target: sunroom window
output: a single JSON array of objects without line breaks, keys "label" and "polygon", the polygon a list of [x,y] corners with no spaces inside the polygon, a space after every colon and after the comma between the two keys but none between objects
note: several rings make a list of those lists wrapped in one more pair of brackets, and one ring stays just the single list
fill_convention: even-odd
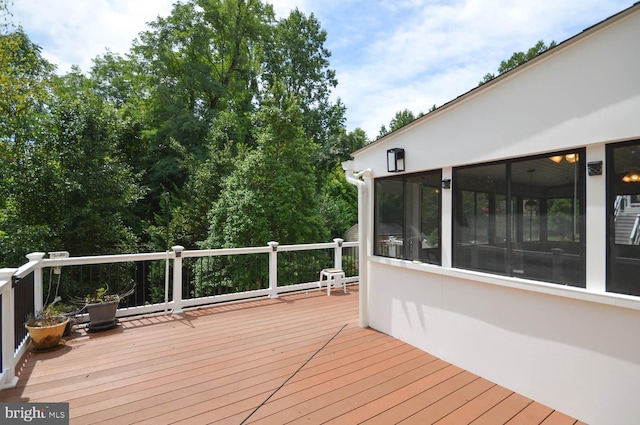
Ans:
[{"label": "sunroom window", "polygon": [[440,264],[441,260],[440,234],[441,224],[441,171],[430,172],[376,179],[375,184],[375,238],[374,255],[411,260],[435,264]]},{"label": "sunroom window", "polygon": [[578,150],[454,169],[454,232],[453,263],[454,267],[576,286],[585,287],[584,194],[584,181],[583,150]]},{"label": "sunroom window", "polygon": [[640,295],[640,150],[640,141],[633,142],[607,146],[608,208],[609,233],[608,238],[608,268],[607,291],[633,295]]}]

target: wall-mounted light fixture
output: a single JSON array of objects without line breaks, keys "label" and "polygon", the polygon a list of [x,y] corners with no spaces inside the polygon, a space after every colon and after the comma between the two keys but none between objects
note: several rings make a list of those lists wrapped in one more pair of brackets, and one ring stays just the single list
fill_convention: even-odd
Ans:
[{"label": "wall-mounted light fixture", "polygon": [[602,175],[603,171],[603,161],[592,161],[594,162],[589,162],[587,165],[588,175],[591,176]]},{"label": "wall-mounted light fixture", "polygon": [[387,166],[388,172],[401,172],[405,170],[405,154],[404,149],[400,148],[393,148],[388,150],[387,151]]},{"label": "wall-mounted light fixture", "polygon": [[451,187],[451,179],[443,179],[441,183],[443,189],[450,189]]}]

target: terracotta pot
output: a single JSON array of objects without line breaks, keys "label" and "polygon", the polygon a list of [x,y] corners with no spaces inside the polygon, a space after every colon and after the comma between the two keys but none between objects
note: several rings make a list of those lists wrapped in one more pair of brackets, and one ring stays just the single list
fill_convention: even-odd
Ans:
[{"label": "terracotta pot", "polygon": [[57,346],[62,338],[64,331],[70,319],[66,319],[65,321],[55,325],[34,327],[25,325],[33,342],[34,348],[38,350],[45,350]]}]

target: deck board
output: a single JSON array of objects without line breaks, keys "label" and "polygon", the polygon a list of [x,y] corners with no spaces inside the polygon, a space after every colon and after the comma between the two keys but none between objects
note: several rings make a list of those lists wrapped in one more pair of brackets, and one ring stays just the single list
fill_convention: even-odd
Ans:
[{"label": "deck board", "polygon": [[345,294],[336,290],[328,297],[325,291],[311,291],[283,296],[277,299],[260,299],[193,310],[177,315],[154,315],[122,320],[114,330],[90,334],[79,326],[61,349],[46,353],[28,353],[18,373],[20,379],[16,388],[0,391],[0,401],[69,402],[71,424],[259,424],[308,423],[353,424],[357,423],[378,424],[398,423],[417,424],[574,424],[575,420],[377,331],[358,327],[358,289],[356,284]]}]

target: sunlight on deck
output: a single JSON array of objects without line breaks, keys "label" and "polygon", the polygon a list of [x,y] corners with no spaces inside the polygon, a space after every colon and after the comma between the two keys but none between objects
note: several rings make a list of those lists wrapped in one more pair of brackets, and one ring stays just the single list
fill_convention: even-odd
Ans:
[{"label": "sunlight on deck", "polygon": [[309,291],[271,299],[262,299],[188,311],[179,315],[157,315],[124,320],[113,330],[89,334],[82,328],[75,330],[63,348],[47,353],[28,353],[20,370],[18,388],[0,391],[0,401],[70,402],[71,424],[243,424],[325,423],[346,424],[434,423],[445,424],[573,424],[579,422],[381,333],[358,327],[358,285],[349,288],[348,294],[335,289],[329,297],[325,291]]}]

